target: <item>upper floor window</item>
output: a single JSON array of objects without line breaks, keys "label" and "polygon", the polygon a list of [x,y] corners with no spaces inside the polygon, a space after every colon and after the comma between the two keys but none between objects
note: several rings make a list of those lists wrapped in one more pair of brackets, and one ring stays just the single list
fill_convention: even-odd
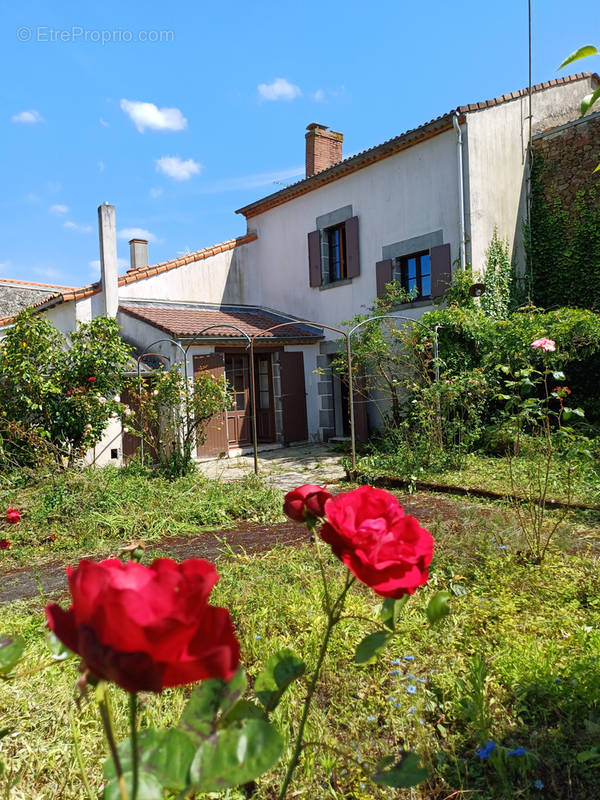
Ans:
[{"label": "upper floor window", "polygon": [[417,297],[422,298],[431,296],[431,263],[429,250],[423,252],[409,255],[396,259],[394,271],[394,279],[399,281],[405,290],[412,292],[415,288],[418,292]]},{"label": "upper floor window", "polygon": [[346,258],[346,245],[345,224],[342,223],[325,231],[327,239],[328,261],[328,283],[346,279],[347,275]]}]

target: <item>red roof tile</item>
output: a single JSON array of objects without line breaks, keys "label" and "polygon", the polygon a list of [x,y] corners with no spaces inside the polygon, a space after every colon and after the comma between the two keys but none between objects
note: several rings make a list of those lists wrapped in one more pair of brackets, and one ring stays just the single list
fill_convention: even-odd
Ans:
[{"label": "red roof tile", "polygon": [[[240,338],[244,335],[234,328],[226,325],[235,326],[249,336],[262,333],[286,320],[274,318],[254,310],[244,311],[234,310],[228,311],[200,308],[188,308],[142,305],[120,305],[119,311],[145,322],[175,338],[185,338],[199,336],[203,338]],[[264,338],[292,340],[315,340],[323,337],[319,334],[310,332],[306,327],[296,322],[266,333]]]}]

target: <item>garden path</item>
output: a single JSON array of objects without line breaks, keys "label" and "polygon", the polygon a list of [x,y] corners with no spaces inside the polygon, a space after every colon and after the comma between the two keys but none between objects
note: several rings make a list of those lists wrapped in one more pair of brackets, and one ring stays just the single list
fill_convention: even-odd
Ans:
[{"label": "garden path", "polygon": [[[288,491],[300,485],[308,483],[328,485],[335,483],[345,477],[345,471],[340,464],[341,454],[324,443],[313,444],[268,450],[259,452],[259,474],[267,483],[275,488]],[[253,454],[200,462],[197,468],[208,477],[225,481],[236,480],[253,473]]]}]

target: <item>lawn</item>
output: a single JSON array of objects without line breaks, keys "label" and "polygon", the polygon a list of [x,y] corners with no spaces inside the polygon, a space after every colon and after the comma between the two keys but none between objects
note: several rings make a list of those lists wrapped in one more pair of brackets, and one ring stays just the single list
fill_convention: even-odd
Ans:
[{"label": "lawn", "polygon": [[[388,453],[375,453],[358,458],[357,474],[366,481],[384,476],[401,478],[411,481],[427,481],[440,485],[456,486],[479,490],[491,490],[509,497],[513,493],[526,497],[531,489],[537,496],[537,481],[531,482],[531,474],[538,475],[540,470],[535,468],[532,459],[526,455],[512,460],[512,465],[507,458],[490,456],[479,453],[469,453],[463,457],[463,463],[460,468],[415,467],[406,463],[401,457]],[[569,499],[567,465],[563,459],[556,456],[549,474],[548,501],[559,500],[600,507],[600,460],[592,457],[579,459],[571,476],[571,495]]]},{"label": "lawn", "polygon": [[[400,628],[402,633],[375,663],[357,667],[353,662],[354,647],[371,628],[367,622],[351,618],[336,629],[307,734],[307,746],[289,797],[366,799],[409,796],[413,798],[591,798],[600,796],[600,670],[600,568],[587,547],[600,539],[599,530],[580,521],[565,533],[542,567],[525,564],[520,555],[523,545],[509,510],[492,504],[443,501],[421,493],[413,499],[437,542],[429,585],[416,593],[407,605]],[[77,799],[84,797],[74,748],[70,717],[92,785],[100,785],[99,759],[105,758],[95,703],[72,704],[78,665],[71,660],[0,684],[0,727],[12,730],[0,743],[0,758],[7,768],[0,780],[0,794],[15,779],[10,800]],[[321,584],[312,544],[250,556],[224,552],[217,563],[221,579],[211,599],[231,610],[242,647],[242,660],[252,680],[273,650],[289,646],[313,666],[324,621]],[[376,787],[367,778],[376,759],[404,748],[416,750],[430,770],[430,779],[412,794]],[[2,631],[25,633],[28,653],[17,672],[23,673],[48,661],[45,625],[40,601],[2,606]],[[144,700],[141,725],[168,725],[178,718],[187,690],[169,690]],[[273,717],[286,736],[296,728],[306,679],[290,689]],[[428,598],[440,588],[452,592],[452,615],[432,629],[425,622],[424,609]],[[376,618],[379,602],[371,591],[359,584],[351,592],[347,614],[363,618]],[[256,799],[271,800],[282,775],[282,765],[259,781]],[[179,515],[165,485],[164,504],[165,530],[171,530],[170,512],[182,527],[192,523]],[[113,693],[121,738],[126,734],[126,707],[123,692]],[[341,582],[343,567],[332,556],[325,566],[330,584]],[[493,739],[496,748],[488,759],[476,752]],[[221,797],[241,800],[244,794],[232,792]],[[278,514],[268,503],[259,513]]]},{"label": "lawn", "polygon": [[175,536],[196,535],[204,529],[214,530],[241,521],[268,523],[282,520],[282,494],[252,475],[241,481],[226,483],[205,478],[199,473],[172,480],[139,468],[106,468],[100,470],[90,469],[57,473],[21,486],[17,475],[0,476],[0,510],[12,505],[20,509],[23,517],[18,525],[6,526],[0,537],[9,539],[11,548],[0,553],[0,569],[59,559],[70,562],[82,555],[115,552],[115,548],[136,540],[152,542]]}]

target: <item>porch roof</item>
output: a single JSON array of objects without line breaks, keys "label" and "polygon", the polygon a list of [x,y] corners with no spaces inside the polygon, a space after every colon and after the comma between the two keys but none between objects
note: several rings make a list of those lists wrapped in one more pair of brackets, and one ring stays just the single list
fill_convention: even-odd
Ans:
[{"label": "porch roof", "polygon": [[[304,324],[287,316],[256,307],[231,306],[211,307],[205,305],[156,303],[151,302],[146,304],[134,304],[128,303],[119,305],[119,312],[144,322],[176,339],[221,340],[236,340],[245,339],[244,333],[249,337],[260,335],[261,340],[277,341],[290,343],[294,341],[307,342],[317,342],[324,338],[322,329],[317,326]],[[292,323],[270,331],[269,329],[282,323]]]}]

